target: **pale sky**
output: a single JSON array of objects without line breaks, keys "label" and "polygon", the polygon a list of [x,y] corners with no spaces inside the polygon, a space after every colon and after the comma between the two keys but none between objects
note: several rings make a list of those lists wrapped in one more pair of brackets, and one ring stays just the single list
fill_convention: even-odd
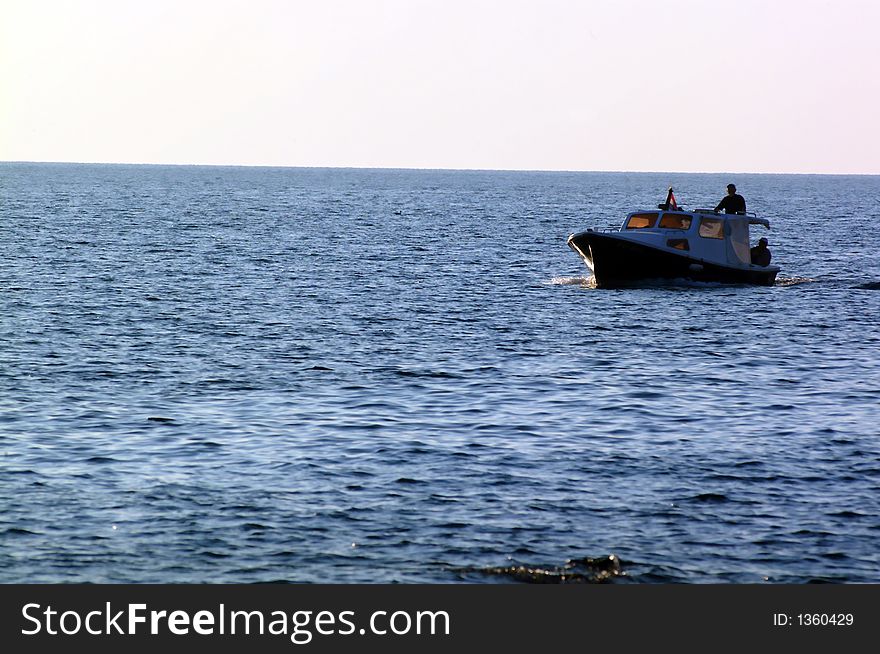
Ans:
[{"label": "pale sky", "polygon": [[249,0],[0,0],[0,161],[51,161],[316,166],[624,171],[880,173],[880,0]]}]

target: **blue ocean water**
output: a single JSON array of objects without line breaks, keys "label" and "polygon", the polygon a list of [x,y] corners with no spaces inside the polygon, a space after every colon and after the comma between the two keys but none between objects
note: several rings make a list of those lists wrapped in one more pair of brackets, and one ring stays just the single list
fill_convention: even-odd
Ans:
[{"label": "blue ocean water", "polygon": [[[880,178],[863,176],[636,174],[0,164],[0,582],[462,582],[554,581],[791,583],[880,582],[880,289]],[[714,207],[730,180],[772,227],[769,244],[782,271],[775,287],[691,285],[605,290],[589,287],[587,268],[565,245],[567,235],[587,227],[618,225],[630,209],[656,206],[672,184],[680,204]]]}]

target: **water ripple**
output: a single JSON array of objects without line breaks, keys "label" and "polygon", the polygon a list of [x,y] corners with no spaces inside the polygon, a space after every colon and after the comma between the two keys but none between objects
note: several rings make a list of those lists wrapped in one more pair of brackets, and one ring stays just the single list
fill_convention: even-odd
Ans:
[{"label": "water ripple", "polygon": [[[757,211],[774,219],[774,258],[784,269],[775,286],[659,285],[608,291],[594,288],[589,272],[565,245],[566,235],[600,221],[617,222],[632,205],[652,206],[671,180],[666,174],[519,173],[0,164],[0,275],[4,315],[0,331],[0,582],[279,582],[876,583],[880,484],[880,358],[879,236],[860,224],[880,201],[877,177],[744,175],[740,181]],[[714,198],[729,180],[717,175],[681,175],[677,183],[695,197]],[[579,558],[581,552],[616,552],[613,557]]]}]

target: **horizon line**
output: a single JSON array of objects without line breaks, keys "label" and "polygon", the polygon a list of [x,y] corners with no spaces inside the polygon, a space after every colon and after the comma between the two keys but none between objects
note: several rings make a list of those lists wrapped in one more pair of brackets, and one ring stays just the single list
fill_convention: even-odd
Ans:
[{"label": "horizon line", "polygon": [[588,169],[490,168],[469,167],[387,166],[317,165],[217,163],[168,163],[113,161],[31,160],[10,160],[0,159],[0,164],[86,165],[105,166],[115,166],[233,168],[328,170],[384,170],[456,172],[513,172],[536,173],[608,173],[631,174],[683,174],[706,175],[777,175],[810,176],[880,176],[880,172],[815,172],[793,171],[733,171],[715,170],[709,171],[620,169],[612,170]]}]

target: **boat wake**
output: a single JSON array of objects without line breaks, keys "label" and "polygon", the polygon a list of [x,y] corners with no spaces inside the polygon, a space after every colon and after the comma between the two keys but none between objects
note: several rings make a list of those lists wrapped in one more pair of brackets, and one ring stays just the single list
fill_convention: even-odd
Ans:
[{"label": "boat wake", "polygon": [[774,284],[775,286],[788,287],[802,284],[815,282],[815,279],[804,277],[777,277]]},{"label": "boat wake", "polygon": [[[716,281],[700,281],[683,278],[658,278],[650,279],[634,280],[626,284],[619,285],[623,288],[721,288],[745,286],[745,284]],[[594,275],[588,276],[561,276],[550,279],[548,284],[552,285],[573,286],[580,286],[586,288],[597,288]],[[817,282],[816,279],[805,277],[778,277],[771,286],[782,287],[788,287]],[[857,288],[880,290],[880,283],[872,283],[859,286]]]},{"label": "boat wake", "polygon": [[589,287],[595,287],[595,277],[591,276],[565,276],[555,277],[550,280],[548,284],[555,285],[571,285]]}]

